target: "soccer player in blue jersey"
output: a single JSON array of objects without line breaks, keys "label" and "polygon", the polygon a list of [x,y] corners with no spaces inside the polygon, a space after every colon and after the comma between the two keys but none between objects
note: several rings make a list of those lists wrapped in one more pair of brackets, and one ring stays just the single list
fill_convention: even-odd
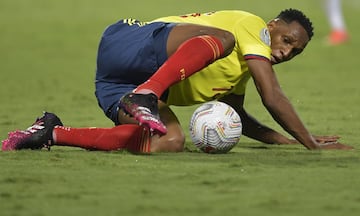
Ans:
[{"label": "soccer player in blue jersey", "polygon": [[[124,19],[108,27],[102,36],[98,51],[96,81],[96,96],[103,111],[117,126],[110,128],[78,128],[64,127],[58,117],[51,113],[46,113],[25,131],[12,132],[3,143],[3,150],[24,149],[28,148],[35,149],[53,145],[75,146],[87,149],[106,150],[126,149],[133,152],[159,152],[163,151],[174,152],[182,151],[185,143],[185,135],[176,115],[170,109],[170,105],[186,106],[213,100],[220,100],[232,106],[241,116],[244,135],[265,143],[290,144],[299,143],[310,149],[351,149],[351,147],[338,143],[338,136],[314,136],[309,133],[280,87],[272,66],[292,59],[303,51],[313,36],[312,23],[300,10],[288,9],[283,11],[274,19],[267,23],[256,15],[242,11],[218,11],[209,13],[164,17],[148,22],[142,22],[132,19]],[[254,81],[263,104],[272,116],[293,138],[289,138],[259,122],[244,109],[244,103],[246,84],[251,77]]]}]

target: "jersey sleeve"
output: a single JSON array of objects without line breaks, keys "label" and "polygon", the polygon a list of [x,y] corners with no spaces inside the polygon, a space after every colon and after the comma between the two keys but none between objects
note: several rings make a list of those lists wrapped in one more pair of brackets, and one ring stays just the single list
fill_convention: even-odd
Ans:
[{"label": "jersey sleeve", "polygon": [[235,35],[238,39],[236,44],[240,50],[245,60],[254,59],[258,59],[263,60],[270,61],[271,57],[271,50],[270,46],[271,40],[270,35],[268,31],[266,23],[260,18],[256,16],[248,16],[242,20],[237,22],[235,29]]}]

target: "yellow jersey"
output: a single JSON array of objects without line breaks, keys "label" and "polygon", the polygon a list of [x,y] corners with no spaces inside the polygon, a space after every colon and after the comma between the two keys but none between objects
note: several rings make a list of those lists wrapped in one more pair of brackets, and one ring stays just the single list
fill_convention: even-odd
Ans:
[{"label": "yellow jersey", "polygon": [[230,93],[241,95],[245,93],[246,84],[251,76],[246,63],[247,59],[261,59],[269,61],[271,57],[270,38],[266,24],[262,18],[247,12],[234,10],[227,10],[201,14],[197,13],[180,16],[170,16],[157,19],[152,22],[189,23],[215,27],[229,31],[235,36],[235,46],[231,54],[226,57],[216,61],[200,71],[170,87],[167,102],[167,104],[181,106],[192,105],[218,99]]}]

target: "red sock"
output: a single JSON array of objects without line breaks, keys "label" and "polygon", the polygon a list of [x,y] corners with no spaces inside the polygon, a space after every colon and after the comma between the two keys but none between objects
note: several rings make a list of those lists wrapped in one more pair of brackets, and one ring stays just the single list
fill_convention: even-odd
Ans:
[{"label": "red sock", "polygon": [[138,86],[135,90],[136,92],[142,89],[149,89],[153,91],[159,98],[164,91],[172,85],[188,77],[212,63],[222,55],[224,51],[221,41],[217,37],[206,35],[198,36],[185,41],[169,59],[159,68],[157,72],[153,74],[151,78],[144,83]]},{"label": "red sock", "polygon": [[133,124],[129,124],[125,125],[121,125],[111,128],[73,128],[60,126],[56,126],[53,131],[53,136],[55,145],[79,147],[90,150],[99,150],[110,151],[115,150],[126,149],[132,152],[139,152],[146,153],[150,152],[150,131],[145,127]]}]

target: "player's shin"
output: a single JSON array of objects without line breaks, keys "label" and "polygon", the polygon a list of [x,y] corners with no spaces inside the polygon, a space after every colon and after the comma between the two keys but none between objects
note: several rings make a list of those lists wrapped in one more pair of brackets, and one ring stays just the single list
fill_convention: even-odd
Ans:
[{"label": "player's shin", "polygon": [[69,146],[78,147],[90,150],[98,150],[109,151],[116,150],[127,149],[132,152],[150,152],[150,133],[148,129],[138,125],[132,124],[128,124],[126,125],[121,125],[111,128],[74,128],[68,127],[58,126],[54,128],[53,133],[54,145],[65,146]]},{"label": "player's shin", "polygon": [[136,93],[148,93],[148,90],[151,90],[159,98],[166,89],[170,86],[190,76],[196,72],[202,69],[219,58],[224,55],[224,48],[220,40],[216,37],[208,35],[202,35],[190,39],[184,42],[177,50],[158,70],[149,80],[142,84],[138,86],[135,90]]},{"label": "player's shin", "polygon": [[152,135],[149,128],[145,126],[140,126],[136,132],[136,135],[131,138],[127,143],[126,148],[129,152],[136,153],[150,153],[151,151],[151,135]]}]

